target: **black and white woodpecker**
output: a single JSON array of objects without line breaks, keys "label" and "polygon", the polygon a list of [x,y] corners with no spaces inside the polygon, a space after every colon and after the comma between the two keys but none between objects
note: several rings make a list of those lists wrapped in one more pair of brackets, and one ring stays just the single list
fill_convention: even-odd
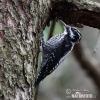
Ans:
[{"label": "black and white woodpecker", "polygon": [[37,78],[35,82],[35,86],[39,86],[37,85],[47,76],[53,72],[66,57],[72,50],[75,44],[79,43],[80,39],[81,39],[81,35],[78,29],[74,27],[72,27],[68,25],[66,25],[62,20],[61,23],[62,23],[64,28],[64,32],[60,34],[58,34],[50,38],[47,42],[43,44],[43,48],[42,61],[40,68],[40,70],[38,74]]}]

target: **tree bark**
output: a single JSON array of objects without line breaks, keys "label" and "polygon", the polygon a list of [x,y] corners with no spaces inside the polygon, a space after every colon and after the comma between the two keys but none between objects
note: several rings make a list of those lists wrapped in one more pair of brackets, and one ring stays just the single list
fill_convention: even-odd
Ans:
[{"label": "tree bark", "polygon": [[68,24],[76,25],[76,26],[80,27],[82,26],[77,24],[81,24],[96,28],[100,29],[100,3],[95,2],[88,0],[53,0],[53,8],[54,8],[52,12],[53,12],[52,17],[52,18],[56,18],[55,17],[62,20]]},{"label": "tree bark", "polygon": [[[94,27],[100,28],[100,4],[91,2],[87,0],[36,0],[0,0],[0,100],[34,100],[36,89],[35,91],[34,83],[37,72],[36,70],[37,68],[38,63],[39,45],[40,47],[41,34],[46,25],[47,24],[48,24],[51,19],[55,19],[56,18],[64,20],[67,23],[75,24],[79,23],[87,25]],[[93,20],[94,21],[88,20],[86,20],[90,19],[90,15]]]},{"label": "tree bark", "polygon": [[40,42],[40,35],[43,30],[47,19],[48,19],[49,15],[48,16],[49,11],[48,10],[48,6],[49,2],[48,1],[40,0],[42,1],[34,0],[2,0],[0,3],[0,48],[0,100],[34,100],[35,94],[35,92],[34,83],[37,71],[36,70],[38,63],[38,58]]}]

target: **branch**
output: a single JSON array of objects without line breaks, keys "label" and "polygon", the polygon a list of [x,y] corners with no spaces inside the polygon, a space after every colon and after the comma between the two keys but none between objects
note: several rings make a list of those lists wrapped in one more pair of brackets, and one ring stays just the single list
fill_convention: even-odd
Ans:
[{"label": "branch", "polygon": [[55,27],[56,21],[54,20],[51,25],[50,30],[48,36],[49,34],[48,39],[52,37]]},{"label": "branch", "polygon": [[83,24],[88,26],[96,28],[100,28],[100,3],[98,3],[88,0],[65,0],[67,1],[61,0],[53,0],[53,8],[51,16],[52,14],[52,18],[58,17],[57,18],[62,20],[68,24],[73,24],[75,25],[77,23]]},{"label": "branch", "polygon": [[75,57],[78,61],[83,69],[85,69],[88,75],[93,79],[95,83],[98,88],[99,91],[100,89],[100,64],[95,57],[92,56],[89,50],[86,46],[87,45],[83,46],[80,42],[79,44],[75,45],[73,52],[74,52]]}]

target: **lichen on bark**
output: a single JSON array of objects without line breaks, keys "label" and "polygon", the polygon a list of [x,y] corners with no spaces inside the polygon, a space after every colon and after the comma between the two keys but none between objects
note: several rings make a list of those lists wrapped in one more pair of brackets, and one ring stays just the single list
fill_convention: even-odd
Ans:
[{"label": "lichen on bark", "polygon": [[[0,49],[0,100],[33,100],[35,96],[35,92],[34,83],[36,75],[36,67],[37,67],[40,42],[40,35],[43,30],[45,26],[47,17],[49,17],[48,13],[49,13],[47,6],[49,5],[49,1],[47,2],[44,0],[39,0],[41,1],[35,0],[26,0],[28,1],[22,0],[24,1],[16,0],[2,0],[0,4]],[[45,18],[46,16],[46,20]]]}]

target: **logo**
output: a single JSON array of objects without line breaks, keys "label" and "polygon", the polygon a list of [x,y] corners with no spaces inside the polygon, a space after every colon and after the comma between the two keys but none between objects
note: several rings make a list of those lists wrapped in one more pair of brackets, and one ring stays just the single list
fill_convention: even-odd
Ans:
[{"label": "logo", "polygon": [[96,95],[94,95],[88,92],[90,91],[86,89],[81,90],[77,89],[72,89],[72,90],[68,88],[67,90],[66,88],[66,98],[96,98]]},{"label": "logo", "polygon": [[66,94],[71,94],[71,89],[66,89]]}]

